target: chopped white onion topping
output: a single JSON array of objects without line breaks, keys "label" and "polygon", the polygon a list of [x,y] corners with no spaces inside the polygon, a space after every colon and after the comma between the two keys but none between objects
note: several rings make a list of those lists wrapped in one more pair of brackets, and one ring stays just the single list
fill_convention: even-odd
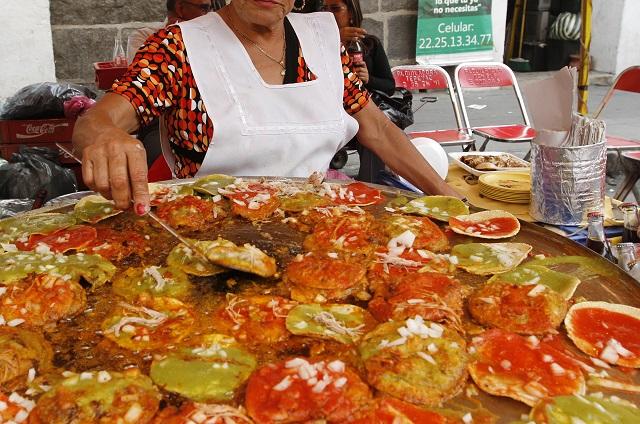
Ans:
[{"label": "chopped white onion topping", "polygon": [[129,409],[125,415],[124,420],[128,423],[137,423],[143,414],[143,408],[138,403],[134,403]]},{"label": "chopped white onion topping", "polygon": [[292,381],[291,377],[287,375],[276,385],[273,388],[273,390],[278,391],[284,391],[288,389],[291,385]]},{"label": "chopped white onion topping", "polygon": [[339,360],[337,360],[330,362],[327,366],[327,368],[336,373],[341,373],[345,371],[345,363]]},{"label": "chopped white onion topping", "polygon": [[530,297],[535,297],[542,293],[546,290],[546,286],[538,284],[526,294]]},{"label": "chopped white onion topping", "polygon": [[99,371],[98,374],[97,379],[99,383],[105,383],[111,380],[112,378],[108,371]]},{"label": "chopped white onion topping", "polygon": [[434,365],[437,365],[437,363],[433,357],[425,352],[420,351],[416,353],[418,354],[417,355],[426,361]]},{"label": "chopped white onion topping", "polygon": [[555,362],[551,364],[551,368],[552,372],[555,376],[561,376],[565,374],[566,372],[564,368]]}]

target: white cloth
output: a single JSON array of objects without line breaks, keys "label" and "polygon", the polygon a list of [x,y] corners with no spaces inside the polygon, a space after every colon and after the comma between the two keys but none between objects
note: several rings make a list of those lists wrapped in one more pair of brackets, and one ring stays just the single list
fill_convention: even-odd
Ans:
[{"label": "white cloth", "polygon": [[127,62],[131,64],[137,52],[144,44],[148,38],[150,36],[166,26],[168,22],[166,19],[162,24],[160,24],[156,27],[147,27],[139,28],[135,30],[128,36],[127,43],[127,54],[126,52]]},{"label": "white cloth", "polygon": [[[358,127],[357,121],[346,113],[343,107],[344,76],[341,63],[339,33],[333,16],[329,13],[289,14],[288,18],[298,37],[306,63],[318,79],[309,82],[280,85],[270,85],[263,81],[243,45],[217,13],[211,13],[191,21],[180,23],[185,47],[196,82],[207,111],[214,124],[214,137],[198,174],[223,173],[231,175],[307,176],[316,171],[326,171],[335,152],[356,134]],[[168,164],[173,170],[174,158],[169,153],[166,131],[163,131],[163,147]]]}]

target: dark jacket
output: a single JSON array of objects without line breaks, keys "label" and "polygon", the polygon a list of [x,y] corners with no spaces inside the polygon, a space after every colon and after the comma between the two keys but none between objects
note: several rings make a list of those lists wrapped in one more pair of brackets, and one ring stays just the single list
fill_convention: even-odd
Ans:
[{"label": "dark jacket", "polygon": [[381,41],[376,36],[366,35],[363,43],[365,51],[364,60],[367,66],[369,74],[369,82],[364,86],[368,89],[378,90],[390,95],[394,94],[395,88],[395,82],[390,67],[387,56],[385,52]]}]

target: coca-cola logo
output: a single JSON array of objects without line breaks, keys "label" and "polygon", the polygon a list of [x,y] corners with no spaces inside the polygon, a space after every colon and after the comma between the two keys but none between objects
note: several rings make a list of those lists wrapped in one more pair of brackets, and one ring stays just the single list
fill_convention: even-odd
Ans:
[{"label": "coca-cola logo", "polygon": [[26,139],[35,138],[44,135],[51,134],[55,134],[56,128],[63,127],[68,127],[70,123],[60,123],[58,124],[44,123],[39,125],[31,124],[27,124],[24,128],[25,133],[17,133],[16,136],[19,139]]}]

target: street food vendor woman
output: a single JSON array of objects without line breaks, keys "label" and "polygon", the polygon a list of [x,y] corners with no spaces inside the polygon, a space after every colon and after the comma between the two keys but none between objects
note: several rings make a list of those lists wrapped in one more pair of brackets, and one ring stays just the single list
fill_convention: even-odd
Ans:
[{"label": "street food vendor woman", "polygon": [[458,196],[434,171],[398,128],[377,109],[356,74],[351,70],[349,57],[341,45],[335,20],[330,13],[292,14],[294,0],[232,0],[230,4],[217,12],[161,30],[149,38],[139,51],[128,71],[98,103],[77,122],[73,137],[74,151],[83,155],[83,179],[89,187],[114,200],[119,208],[128,208],[133,199],[136,212],[142,214],[148,210],[147,166],[144,147],[130,134],[156,117],[163,116],[162,139],[164,156],[175,176],[181,178],[218,173],[237,175],[307,176],[316,171],[325,171],[334,153],[356,134],[360,142],[375,152],[392,168],[427,193]]}]

